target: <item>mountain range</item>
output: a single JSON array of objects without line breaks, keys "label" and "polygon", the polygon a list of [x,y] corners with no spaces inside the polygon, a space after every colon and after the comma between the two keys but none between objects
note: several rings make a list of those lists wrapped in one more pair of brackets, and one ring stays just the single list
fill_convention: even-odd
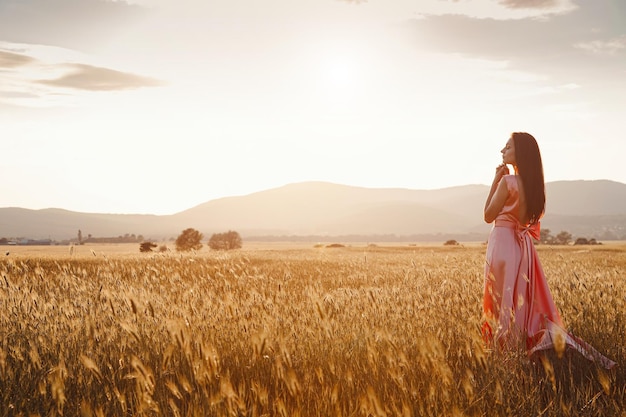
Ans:
[{"label": "mountain range", "polygon": [[[212,234],[233,230],[238,231],[244,240],[311,239],[319,240],[337,238],[359,240],[440,240],[446,238],[461,240],[484,240],[492,226],[483,222],[482,211],[489,187],[485,185],[468,185],[432,190],[418,190],[395,188],[366,188],[323,182],[304,182],[291,184],[246,195],[215,199],[172,215],[107,214],[74,212],[56,208],[34,210],[12,207],[0,209],[0,237],[64,240],[76,238],[79,229],[83,236],[112,237],[133,233],[154,240],[164,240],[175,237],[188,227],[195,228],[208,237]],[[626,239],[626,184],[607,180],[550,182],[546,184],[547,205],[542,227],[554,234],[565,230],[574,236],[601,239]]]}]

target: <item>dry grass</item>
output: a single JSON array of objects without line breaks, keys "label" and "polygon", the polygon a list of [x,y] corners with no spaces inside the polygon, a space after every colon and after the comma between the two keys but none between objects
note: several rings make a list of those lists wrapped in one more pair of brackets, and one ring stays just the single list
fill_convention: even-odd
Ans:
[{"label": "dry grass", "polygon": [[583,249],[540,247],[540,253],[556,302],[569,329],[620,364],[606,372],[576,355],[566,355],[562,360],[551,354],[532,362],[522,354],[497,354],[484,351],[479,334],[484,248],[479,245],[464,247],[405,246],[396,248],[364,245],[338,249],[286,248],[244,250],[230,253],[167,254],[125,254],[80,247],[77,253],[13,253],[0,262],[0,416],[512,416],[626,416],[621,410],[626,402],[626,320],[626,246]]}]

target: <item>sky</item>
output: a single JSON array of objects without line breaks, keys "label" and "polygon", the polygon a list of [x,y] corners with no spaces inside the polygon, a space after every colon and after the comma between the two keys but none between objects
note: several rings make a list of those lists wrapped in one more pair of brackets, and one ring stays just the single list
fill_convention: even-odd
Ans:
[{"label": "sky", "polygon": [[626,118],[626,2],[620,0],[143,0],[127,1],[81,0],[0,0],[0,207],[59,208],[82,212],[172,214],[217,198],[247,194],[301,181],[323,181],[372,188],[436,189],[471,184],[490,184],[510,132],[527,131],[536,137],[542,153],[546,181],[607,179],[626,183],[624,125]]}]

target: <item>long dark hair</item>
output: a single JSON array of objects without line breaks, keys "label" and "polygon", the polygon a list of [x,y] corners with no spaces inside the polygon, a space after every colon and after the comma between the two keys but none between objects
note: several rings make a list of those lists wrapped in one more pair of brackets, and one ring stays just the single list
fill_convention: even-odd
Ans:
[{"label": "long dark hair", "polygon": [[535,138],[530,134],[523,132],[514,132],[512,136],[514,143],[515,155],[517,170],[522,180],[524,191],[526,198],[528,219],[531,224],[538,222],[542,216],[545,210],[545,187],[542,160],[538,145]]}]

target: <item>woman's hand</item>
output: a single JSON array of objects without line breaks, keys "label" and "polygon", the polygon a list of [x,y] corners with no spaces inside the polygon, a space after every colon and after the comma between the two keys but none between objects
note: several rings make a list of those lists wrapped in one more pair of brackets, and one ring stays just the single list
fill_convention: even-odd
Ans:
[{"label": "woman's hand", "polygon": [[496,184],[500,181],[502,177],[509,174],[509,169],[507,165],[505,164],[500,164],[496,169],[496,171],[493,183]]}]

